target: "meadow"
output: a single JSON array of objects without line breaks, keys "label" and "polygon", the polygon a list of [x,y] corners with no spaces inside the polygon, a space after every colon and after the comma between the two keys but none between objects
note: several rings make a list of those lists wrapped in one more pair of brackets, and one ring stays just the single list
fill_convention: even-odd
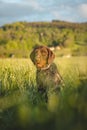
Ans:
[{"label": "meadow", "polygon": [[18,59],[14,58],[8,59],[0,59],[0,130],[49,130],[47,129],[54,130],[87,130],[87,57],[69,57],[71,58],[63,57],[56,57],[54,62],[55,62],[62,77],[64,82],[64,86],[61,91],[59,96],[58,97],[52,96],[50,100],[46,103],[43,99],[45,98],[38,94],[37,90],[36,77],[36,69],[30,59]]}]

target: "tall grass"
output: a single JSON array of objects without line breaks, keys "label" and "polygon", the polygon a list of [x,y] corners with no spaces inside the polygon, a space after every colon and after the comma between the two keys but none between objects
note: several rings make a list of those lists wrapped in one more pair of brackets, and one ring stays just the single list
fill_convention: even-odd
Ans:
[{"label": "tall grass", "polygon": [[18,88],[23,90],[24,89],[27,87],[32,86],[32,84],[35,84],[35,69],[31,62],[29,61],[31,60],[21,59],[6,59],[4,60],[0,60],[0,71],[1,69],[0,74],[0,88],[2,93],[8,90],[12,90]]},{"label": "tall grass", "polygon": [[86,57],[82,57],[60,58],[57,57],[54,62],[55,62],[62,77],[64,81],[65,86],[64,87],[60,93],[61,94],[57,97],[56,98],[54,94],[49,100],[46,104],[42,96],[38,94],[37,90],[36,77],[36,69],[32,62],[28,59],[0,59],[0,129],[2,130],[23,129],[42,130],[46,129],[55,130],[66,130],[64,129],[71,130],[86,130],[87,128],[86,121],[87,123],[87,59]]},{"label": "tall grass", "polygon": [[68,58],[64,57],[62,58],[56,58],[55,61],[56,65],[57,64],[59,71],[63,78],[66,86],[69,87],[67,86],[77,87],[80,81],[80,80],[85,79],[87,78],[87,58],[85,57],[74,57]]}]

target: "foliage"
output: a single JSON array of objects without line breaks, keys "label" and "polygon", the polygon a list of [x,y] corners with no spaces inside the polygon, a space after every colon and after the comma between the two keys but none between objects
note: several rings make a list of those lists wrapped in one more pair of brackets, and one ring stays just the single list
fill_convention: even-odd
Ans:
[{"label": "foliage", "polygon": [[[31,50],[35,45],[40,45],[55,46],[60,46],[62,49],[67,48],[75,50],[75,46],[78,46],[81,52],[82,47],[87,49],[87,23],[72,23],[61,21],[57,21],[53,20],[52,22],[35,22],[30,23],[24,22],[17,22],[12,24],[8,24],[1,27],[0,30],[0,57],[9,57],[9,55],[13,52],[15,56],[16,57],[28,57],[28,54]],[[87,55],[85,50],[84,53],[85,54],[77,52],[79,53],[76,55]],[[27,52],[25,56],[23,55],[22,50],[24,51],[24,52],[28,50],[29,52]],[[17,49],[19,53],[16,53],[16,51]],[[20,55],[21,53],[21,56]]]}]

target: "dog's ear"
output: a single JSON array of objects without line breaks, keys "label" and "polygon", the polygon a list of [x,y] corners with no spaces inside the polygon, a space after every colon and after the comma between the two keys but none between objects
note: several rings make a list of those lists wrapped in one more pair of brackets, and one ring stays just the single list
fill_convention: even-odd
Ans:
[{"label": "dog's ear", "polygon": [[48,53],[48,64],[51,64],[53,61],[55,57],[54,53],[48,48],[47,47]]},{"label": "dog's ear", "polygon": [[35,55],[34,56],[35,48],[30,54],[30,58],[35,65],[34,59]]}]

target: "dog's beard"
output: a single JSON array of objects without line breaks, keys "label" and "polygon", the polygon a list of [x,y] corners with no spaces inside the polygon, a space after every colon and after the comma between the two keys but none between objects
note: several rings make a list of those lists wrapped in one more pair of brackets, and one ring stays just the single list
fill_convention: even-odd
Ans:
[{"label": "dog's beard", "polygon": [[36,68],[39,70],[45,70],[49,68],[50,66],[50,64],[42,65],[38,63],[37,65],[36,63]]},{"label": "dog's beard", "polygon": [[35,64],[37,68],[42,68],[43,66],[41,64],[37,62],[36,64],[35,62]]},{"label": "dog's beard", "polygon": [[39,60],[37,59],[35,60],[35,64],[37,68],[43,68],[47,66],[47,59],[44,59],[44,60],[40,58]]}]

